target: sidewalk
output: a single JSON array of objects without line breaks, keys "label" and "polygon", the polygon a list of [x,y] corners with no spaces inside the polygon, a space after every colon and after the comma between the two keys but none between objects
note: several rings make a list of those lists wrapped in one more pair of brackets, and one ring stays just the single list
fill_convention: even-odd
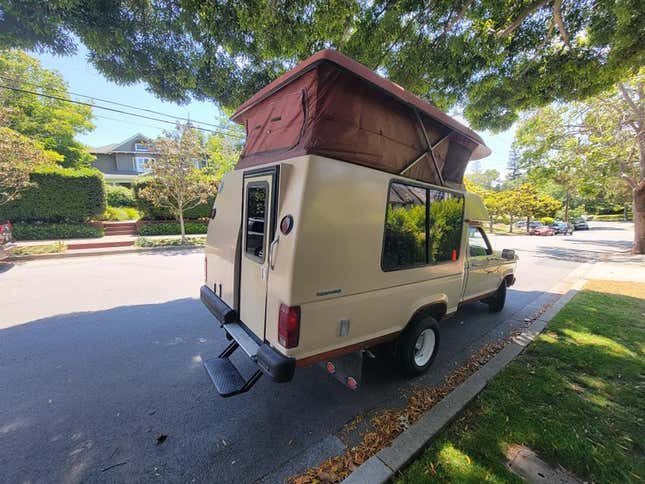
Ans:
[{"label": "sidewalk", "polygon": [[[147,239],[179,239],[181,235],[138,236],[138,235],[116,235],[97,238],[63,239],[40,240],[28,241],[17,241],[13,243],[18,247],[25,246],[30,246],[51,244],[59,242],[63,243],[67,245],[87,243],[120,242],[131,241],[133,244],[138,238],[143,237]],[[205,237],[207,234],[193,234],[185,236],[188,238],[199,237]]]}]

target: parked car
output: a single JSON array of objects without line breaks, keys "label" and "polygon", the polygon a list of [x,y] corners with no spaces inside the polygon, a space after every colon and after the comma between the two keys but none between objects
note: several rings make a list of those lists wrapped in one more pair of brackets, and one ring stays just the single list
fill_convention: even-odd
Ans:
[{"label": "parked car", "polygon": [[589,226],[586,220],[582,219],[579,219],[573,222],[573,226],[575,230],[589,230]]},{"label": "parked car", "polygon": [[554,230],[556,234],[560,234],[567,235],[573,234],[574,229],[572,224],[566,222],[558,221],[553,223],[550,227]]},{"label": "parked car", "polygon": [[[531,221],[529,224],[529,230],[531,229],[538,228],[542,226],[542,223],[538,221]],[[526,221],[520,221],[515,224],[517,228],[521,228],[525,230],[527,225]]]},{"label": "parked car", "polygon": [[[209,225],[205,253],[205,282],[199,296],[232,343],[217,357],[204,359],[205,368],[218,393],[225,398],[246,392],[265,374],[276,382],[290,382],[297,368],[317,364],[352,390],[359,388],[364,352],[377,346],[391,354],[402,373],[415,376],[428,370],[438,353],[440,338],[438,321],[455,313],[463,302],[482,301],[493,313],[503,309],[507,287],[514,283],[517,257],[513,250],[494,251],[481,224],[489,219],[480,197],[453,187],[459,185],[468,160],[488,152],[480,137],[461,124],[383,78],[332,50],[318,53],[261,90],[238,109],[231,119],[240,124],[257,127],[249,131],[245,150],[235,169],[224,176]],[[428,140],[447,130],[462,135],[444,138],[446,143],[463,143],[448,153],[439,176],[430,163],[417,163],[426,155],[414,152],[401,153],[401,142],[417,130],[432,130]],[[240,349],[256,368],[251,377],[244,377],[229,358]],[[365,126],[363,116],[369,111],[370,124]],[[316,97],[324,93],[324,104]]]},{"label": "parked car", "polygon": [[546,226],[539,224],[541,225],[537,227],[530,230],[529,233],[530,235],[547,236],[552,236],[556,233],[554,229],[548,226]]}]

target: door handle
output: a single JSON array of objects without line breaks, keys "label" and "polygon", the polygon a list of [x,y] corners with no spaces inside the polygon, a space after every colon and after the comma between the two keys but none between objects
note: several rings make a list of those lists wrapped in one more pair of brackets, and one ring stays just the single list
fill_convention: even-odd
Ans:
[{"label": "door handle", "polygon": [[277,235],[276,238],[271,242],[269,252],[269,265],[271,270],[273,270],[275,265],[275,256],[276,258],[275,252],[279,243],[279,238]]}]

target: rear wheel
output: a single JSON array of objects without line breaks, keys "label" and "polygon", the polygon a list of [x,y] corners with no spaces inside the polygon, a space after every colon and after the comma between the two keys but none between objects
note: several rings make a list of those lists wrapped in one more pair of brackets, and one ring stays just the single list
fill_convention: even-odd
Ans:
[{"label": "rear wheel", "polygon": [[437,353],[439,342],[439,329],[436,320],[430,316],[425,316],[411,323],[403,332],[395,344],[395,357],[398,367],[405,375],[412,376],[418,375],[424,373],[431,365]]},{"label": "rear wheel", "polygon": [[503,310],[505,304],[506,294],[506,281],[504,280],[499,287],[493,296],[492,296],[485,301],[489,306],[489,312],[499,312]]}]

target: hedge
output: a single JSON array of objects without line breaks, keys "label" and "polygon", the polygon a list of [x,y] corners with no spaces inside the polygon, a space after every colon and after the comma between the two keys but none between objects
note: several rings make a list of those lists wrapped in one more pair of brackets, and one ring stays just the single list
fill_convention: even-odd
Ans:
[{"label": "hedge", "polygon": [[57,239],[86,238],[103,237],[104,233],[103,228],[85,224],[12,224],[12,235],[17,240],[38,240]]},{"label": "hedge", "polygon": [[89,168],[75,169],[56,167],[35,170],[30,177],[35,184],[24,191],[20,198],[0,207],[0,219],[15,222],[84,222],[101,215],[105,212],[106,204],[106,199],[103,176],[99,170]]},{"label": "hedge", "polygon": [[[140,196],[141,189],[148,185],[151,181],[144,179],[136,181],[133,185],[134,196],[136,201],[136,206],[138,210],[144,214],[143,218],[147,220],[162,220],[175,219],[174,215],[169,210],[156,207],[149,201]],[[210,217],[210,213],[214,202],[214,197],[205,203],[184,211],[184,219],[197,219]]]},{"label": "hedge", "polygon": [[[589,221],[590,220],[599,221],[625,221],[624,214],[620,213],[622,214],[604,214],[588,216]],[[631,220],[631,218],[628,213],[628,219]]]},{"label": "hedge", "polygon": [[[181,232],[179,223],[173,222],[166,222],[162,223],[143,223],[138,225],[138,232],[141,236],[164,235],[179,235]],[[205,234],[207,231],[208,223],[192,222],[185,222],[185,234]]]},{"label": "hedge", "polygon": [[132,188],[116,185],[106,185],[106,191],[107,205],[114,207],[129,207],[136,208],[137,205]]}]

